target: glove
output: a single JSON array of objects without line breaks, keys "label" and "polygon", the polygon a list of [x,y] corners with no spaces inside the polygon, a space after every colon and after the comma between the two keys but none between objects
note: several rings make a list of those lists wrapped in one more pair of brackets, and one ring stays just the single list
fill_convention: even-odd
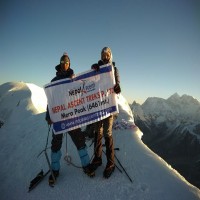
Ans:
[{"label": "glove", "polygon": [[70,76],[71,79],[75,78],[75,74],[73,74],[71,75]]},{"label": "glove", "polygon": [[98,64],[96,63],[97,64],[93,64],[91,67],[91,69],[96,70],[94,71],[99,71],[100,68]]},{"label": "glove", "polygon": [[99,66],[101,66],[105,64],[102,60],[99,60],[98,63]]},{"label": "glove", "polygon": [[51,119],[46,119],[46,120],[49,126],[50,125],[54,122],[52,122]]},{"label": "glove", "polygon": [[121,93],[121,89],[119,84],[116,84],[114,87],[114,92],[117,94]]}]

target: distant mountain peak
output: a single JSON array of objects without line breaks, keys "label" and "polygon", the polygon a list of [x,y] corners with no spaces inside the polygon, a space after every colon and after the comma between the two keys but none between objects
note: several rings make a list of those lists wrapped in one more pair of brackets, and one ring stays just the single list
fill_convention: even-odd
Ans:
[{"label": "distant mountain peak", "polygon": [[184,95],[181,96],[181,99],[184,100],[192,102],[196,104],[197,102],[200,103],[198,100],[193,97],[189,95],[184,94]]},{"label": "distant mountain peak", "polygon": [[168,100],[175,100],[180,99],[180,96],[177,92],[175,93],[168,98]]},{"label": "distant mountain peak", "polygon": [[186,94],[184,94],[181,96],[177,93],[175,93],[167,99],[167,101],[174,102],[174,103],[178,101],[180,103],[185,104],[189,104],[200,105],[200,102],[198,100],[191,96]]}]

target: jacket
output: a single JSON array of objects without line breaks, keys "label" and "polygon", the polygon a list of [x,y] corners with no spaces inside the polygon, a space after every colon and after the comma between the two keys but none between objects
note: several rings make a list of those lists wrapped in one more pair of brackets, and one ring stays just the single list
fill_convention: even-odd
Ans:
[{"label": "jacket", "polygon": [[[112,62],[112,64],[114,68],[114,72],[115,80],[116,84],[120,84],[120,79],[119,72],[116,66],[115,67],[115,62]],[[101,60],[99,60],[97,65],[100,66],[104,65],[103,61]]]},{"label": "jacket", "polygon": [[[57,72],[56,71],[56,76],[50,81],[52,82],[63,79],[67,78],[71,78],[74,73],[73,69],[69,68],[67,71],[63,71],[61,70],[61,66],[60,64],[55,67],[55,68]],[[49,110],[48,109],[48,104],[47,106],[46,116],[45,118],[46,120],[50,120]]]}]

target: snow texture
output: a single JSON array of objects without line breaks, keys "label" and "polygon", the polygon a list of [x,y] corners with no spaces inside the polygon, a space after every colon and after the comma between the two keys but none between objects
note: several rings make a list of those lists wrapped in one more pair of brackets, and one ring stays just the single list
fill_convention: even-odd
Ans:
[{"label": "snow texture", "polygon": [[[48,187],[48,176],[32,191],[28,193],[29,183],[41,169],[48,170],[48,166],[44,154],[37,157],[40,152],[44,149],[48,133],[48,127],[45,120],[46,99],[43,89],[33,84],[28,84],[21,82],[11,82],[0,85],[0,121],[4,123],[0,130],[0,147],[1,145],[0,158],[1,162],[0,167],[0,200],[57,200],[72,199],[91,200],[95,199],[102,200],[120,200],[124,199],[147,200],[193,200],[200,199],[200,190],[189,183],[163,160],[149,149],[141,140],[142,132],[134,125],[133,115],[128,104],[121,94],[118,98],[119,108],[120,112],[115,122],[113,130],[113,134],[115,146],[120,151],[115,151],[117,157],[120,161],[133,181],[132,184],[124,172],[122,173],[116,168],[112,176],[108,179],[103,179],[103,171],[106,165],[106,160],[104,155],[103,160],[103,165],[97,169],[95,178],[90,178],[83,173],[81,168],[77,168],[72,165],[68,165],[63,158],[66,154],[66,148],[65,137],[63,141],[61,167],[60,175],[54,188]],[[73,163],[80,166],[80,162],[77,151],[69,136],[67,136],[67,152],[72,158]],[[91,141],[87,141],[88,151],[92,158],[93,153],[93,146],[90,146]],[[49,145],[50,147],[51,136],[50,132]],[[47,153],[50,155],[50,148]],[[117,161],[115,163],[120,167]]]}]

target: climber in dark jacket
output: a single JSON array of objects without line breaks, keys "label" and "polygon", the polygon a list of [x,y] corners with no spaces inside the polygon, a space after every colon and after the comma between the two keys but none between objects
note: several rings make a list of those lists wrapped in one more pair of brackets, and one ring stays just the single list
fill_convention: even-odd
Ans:
[{"label": "climber in dark jacket", "polygon": [[[80,158],[84,173],[91,177],[95,174],[88,170],[90,159],[87,151],[87,147],[85,143],[85,138],[83,133],[82,133],[80,128],[74,130],[68,131],[69,136],[70,135],[72,140],[77,148]],[[51,149],[51,165],[54,176],[56,178],[58,177],[60,168],[61,150],[63,135],[64,134],[54,134],[54,132],[52,136]],[[56,77],[54,77],[51,81],[51,82],[66,78],[73,78],[74,76],[74,72],[70,67],[70,60],[67,54],[65,52],[60,59],[60,64],[55,67],[56,71]],[[49,113],[48,107],[47,105],[46,120],[49,125],[53,123],[51,120]],[[49,180],[49,185],[54,184],[54,180],[52,176],[53,175],[50,175]]]},{"label": "climber in dark jacket", "polygon": [[[110,115],[110,116],[100,121],[96,122],[92,124],[93,128],[94,131],[95,129],[94,151],[94,157],[92,161],[90,167],[89,165],[90,170],[94,172],[102,163],[102,139],[104,135],[106,149],[107,164],[103,174],[104,178],[109,178],[114,171],[115,167],[114,158],[114,146],[112,134],[113,119],[113,115]],[[91,66],[91,68],[99,72],[100,66],[107,64],[111,64],[113,66],[114,70],[115,81],[116,83],[113,89],[116,94],[118,94],[121,92],[119,74],[117,67],[115,67],[115,63],[113,62],[112,61],[112,53],[110,48],[108,47],[104,47],[101,52],[101,60]]]}]

